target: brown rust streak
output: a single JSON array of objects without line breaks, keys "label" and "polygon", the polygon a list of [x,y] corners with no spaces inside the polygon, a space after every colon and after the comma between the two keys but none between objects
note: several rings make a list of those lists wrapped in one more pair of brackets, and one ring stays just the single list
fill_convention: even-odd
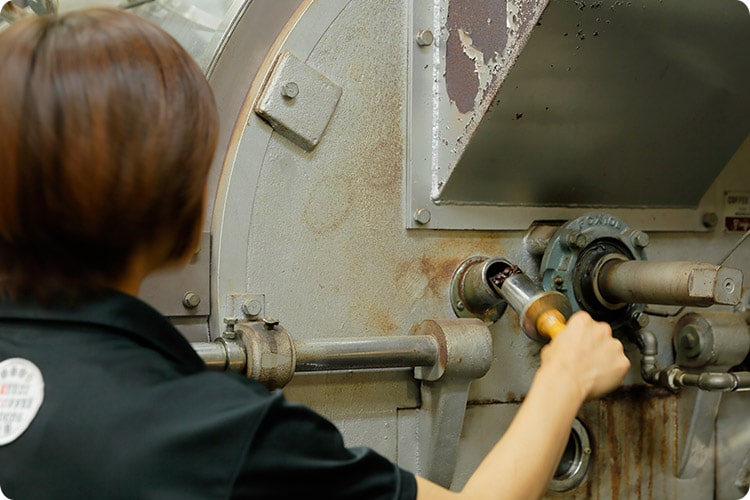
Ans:
[{"label": "brown rust streak", "polygon": [[[582,415],[584,422],[598,423],[589,427],[595,452],[589,480],[596,484],[586,487],[586,498],[593,498],[593,487],[597,498],[603,495],[614,500],[667,498],[674,485],[672,470],[674,437],[673,421],[676,417],[676,396],[666,391],[654,387],[634,386],[619,390],[607,397],[584,408]],[[661,491],[655,496],[654,487],[661,484]]]},{"label": "brown rust streak", "polygon": [[459,36],[459,30],[463,31],[472,38],[474,47],[482,52],[486,62],[503,52],[507,44],[507,31],[506,24],[507,10],[506,1],[453,0],[449,5],[447,20],[448,38],[446,44],[445,70],[446,88],[449,98],[454,101],[460,113],[466,113],[472,109],[479,90],[479,81],[474,62],[464,51]]}]

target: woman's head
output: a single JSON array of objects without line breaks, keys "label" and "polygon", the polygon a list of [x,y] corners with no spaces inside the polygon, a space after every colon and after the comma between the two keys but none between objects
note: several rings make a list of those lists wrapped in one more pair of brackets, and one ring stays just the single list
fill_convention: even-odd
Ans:
[{"label": "woman's head", "polygon": [[56,16],[26,18],[0,33],[0,274],[5,292],[43,297],[65,291],[82,292],[116,282],[126,271],[134,254],[148,250],[160,265],[183,259],[195,243],[200,227],[206,178],[215,148],[218,120],[211,91],[199,68],[173,38],[148,21],[123,11],[99,8]]}]

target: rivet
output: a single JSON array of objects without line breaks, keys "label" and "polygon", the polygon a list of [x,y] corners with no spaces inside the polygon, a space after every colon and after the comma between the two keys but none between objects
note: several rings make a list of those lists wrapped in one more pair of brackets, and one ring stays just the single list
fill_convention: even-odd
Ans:
[{"label": "rivet", "polygon": [[434,36],[431,30],[419,30],[416,36],[416,41],[419,46],[428,46],[432,44],[434,40]]},{"label": "rivet", "polygon": [[296,82],[291,81],[283,84],[281,90],[282,96],[288,99],[293,99],[298,96],[299,92],[299,87]]},{"label": "rivet", "polygon": [[464,310],[465,306],[463,302],[461,300],[457,300],[455,306],[456,304],[456,309],[458,309],[460,311]]}]

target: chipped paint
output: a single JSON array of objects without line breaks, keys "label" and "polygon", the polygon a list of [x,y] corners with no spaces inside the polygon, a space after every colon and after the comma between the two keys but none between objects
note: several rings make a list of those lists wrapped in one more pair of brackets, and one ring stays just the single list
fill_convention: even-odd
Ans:
[{"label": "chipped paint", "polygon": [[508,39],[508,32],[506,26],[507,9],[506,2],[481,2],[462,0],[455,0],[449,3],[446,25],[449,33],[446,48],[446,66],[445,76],[448,95],[460,113],[467,113],[477,106],[490,82],[500,55],[504,53]]}]

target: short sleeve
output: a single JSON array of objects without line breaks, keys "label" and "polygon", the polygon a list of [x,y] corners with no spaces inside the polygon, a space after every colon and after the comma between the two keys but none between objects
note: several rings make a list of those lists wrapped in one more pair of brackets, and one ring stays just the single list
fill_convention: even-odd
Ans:
[{"label": "short sleeve", "polygon": [[330,499],[344,498],[396,500],[414,500],[416,496],[416,481],[413,474],[404,470],[369,448],[345,448],[341,434],[333,424],[307,407],[289,403],[281,395],[276,394],[250,442],[246,454],[238,472],[233,491],[233,498],[292,498],[313,497]]}]

